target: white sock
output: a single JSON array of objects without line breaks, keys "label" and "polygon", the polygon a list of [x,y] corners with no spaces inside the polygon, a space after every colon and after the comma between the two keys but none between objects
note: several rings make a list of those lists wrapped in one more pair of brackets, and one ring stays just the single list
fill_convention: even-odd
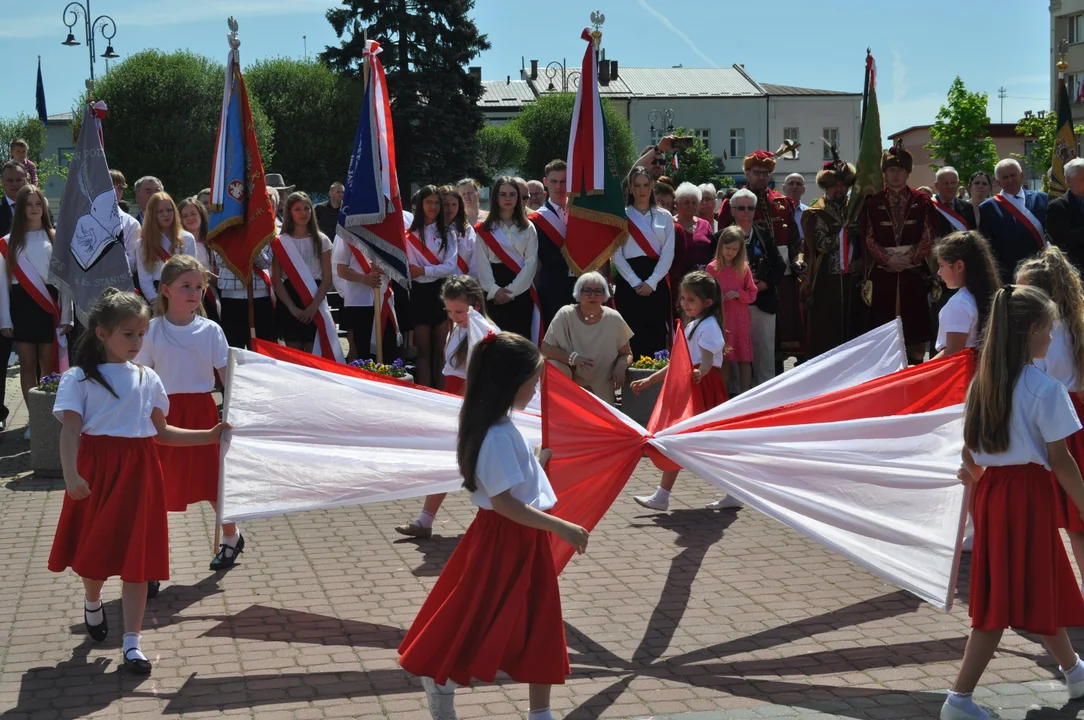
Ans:
[{"label": "white sock", "polygon": [[1061,670],[1067,679],[1072,675],[1078,677],[1084,674],[1084,665],[1082,665],[1079,655],[1077,656],[1075,665],[1068,670]]},{"label": "white sock", "polygon": [[231,536],[222,536],[221,542],[231,548],[235,548],[240,538],[240,533],[235,531],[235,534]]},{"label": "white sock", "polygon": [[86,621],[92,626],[101,625],[104,621],[104,610],[102,600],[91,602],[85,598]]},{"label": "white sock", "polygon": [[659,500],[668,501],[670,495],[670,491],[665,489],[661,487],[657,487],[653,494],[653,498]]},{"label": "white sock", "polygon": [[[145,660],[149,659],[143,653],[140,647],[140,633],[125,633],[123,637],[123,643],[122,654],[133,658]],[[133,654],[129,654],[129,650],[135,650]]]},{"label": "white sock", "polygon": [[529,711],[528,720],[554,720],[550,708],[547,707],[542,709]]},{"label": "white sock", "polygon": [[435,518],[434,515],[423,510],[415,522],[415,524],[423,528],[431,529]]}]

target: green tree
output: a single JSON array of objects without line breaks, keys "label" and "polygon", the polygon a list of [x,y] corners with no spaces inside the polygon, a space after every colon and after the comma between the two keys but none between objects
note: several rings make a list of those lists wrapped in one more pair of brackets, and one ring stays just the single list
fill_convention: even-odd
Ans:
[{"label": "green tree", "polygon": [[[122,170],[131,185],[135,179],[145,175],[153,175],[161,179],[167,191],[176,198],[192,195],[210,184],[212,163],[221,111],[225,68],[222,64],[186,51],[168,53],[147,49],[128,57],[95,82],[94,96],[108,104],[109,112],[103,124],[106,154],[111,168]],[[273,168],[273,129],[257,100],[250,94],[253,118],[263,163],[268,170]],[[73,133],[79,136],[83,98],[75,98]]]},{"label": "green tree", "polygon": [[987,114],[988,94],[968,91],[960,77],[956,77],[948,92],[946,104],[941,107],[930,130],[931,142],[923,147],[930,152],[931,158],[938,158],[944,161],[941,165],[931,164],[930,169],[935,170],[945,165],[954,167],[965,181],[975,172],[981,170],[992,173],[998,158],[996,147],[989,135],[990,119]]},{"label": "green tree", "polygon": [[339,47],[328,46],[320,57],[335,71],[359,78],[365,48],[363,29],[382,46],[381,60],[386,72],[396,144],[397,168],[401,193],[408,197],[411,184],[452,182],[475,171],[478,163],[477,133],[484,126],[484,116],[477,104],[482,94],[481,81],[466,69],[471,60],[491,46],[485,35],[481,34],[468,14],[474,5],[473,0],[342,0],[343,7],[329,10],[326,16],[340,40]]},{"label": "green tree", "polygon": [[[1043,177],[1043,186],[1045,191],[1048,180],[1048,173],[1051,166],[1054,141],[1057,130],[1057,114],[1055,110],[1020,119],[1015,128],[1015,133],[1035,140],[1027,146],[1027,150],[1024,154],[1012,153],[1012,157],[1021,162],[1027,170]],[[1084,133],[1084,126],[1076,125],[1072,130],[1078,138]]]},{"label": "green tree", "polygon": [[29,146],[28,153],[29,158],[35,161],[44,154],[46,143],[46,128],[38,118],[23,113],[11,118],[0,118],[0,157],[7,158],[10,142],[15,139],[20,138],[26,140]]},{"label": "green tree", "polygon": [[[553,93],[540,96],[536,102],[526,106],[512,122],[527,141],[529,146],[521,168],[526,177],[536,178],[541,176],[546,164],[552,160],[567,158],[575,96],[570,93]],[[627,119],[616,110],[608,98],[602,98],[602,108],[621,174],[626,173],[638,156],[633,135]]]},{"label": "green tree", "polygon": [[[675,171],[671,163],[667,165],[666,174],[674,181],[675,186],[683,182],[688,182],[697,185],[714,181],[719,174],[718,162],[700,139],[695,139],[693,145],[689,148],[678,151],[678,167]],[[691,134],[684,127],[679,127],[670,134],[680,137],[687,137]]]},{"label": "green tree", "polygon": [[518,173],[528,150],[528,142],[515,125],[510,123],[500,126],[491,125],[483,127],[478,134],[479,160],[478,178],[485,185],[491,184],[501,172],[510,169]]},{"label": "green tree", "polygon": [[282,170],[288,182],[308,191],[325,192],[333,181],[344,182],[352,150],[357,125],[348,118],[355,117],[361,107],[363,92],[360,82],[353,78],[333,73],[327,65],[319,61],[305,61],[286,58],[276,58],[258,61],[245,71],[245,77],[248,90],[266,114],[280,143],[275,148],[276,169]]}]

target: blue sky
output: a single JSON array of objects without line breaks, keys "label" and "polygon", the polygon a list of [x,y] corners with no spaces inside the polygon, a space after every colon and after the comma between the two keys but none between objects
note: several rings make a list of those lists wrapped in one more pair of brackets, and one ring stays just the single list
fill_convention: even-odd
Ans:
[{"label": "blue sky", "polygon": [[[878,1],[861,4],[776,0],[768,12],[761,4],[694,0],[559,0],[535,3],[479,0],[472,14],[481,31],[488,34],[493,48],[476,60],[486,80],[517,76],[523,59],[579,61],[583,47],[579,34],[596,7],[606,15],[603,42],[608,57],[625,66],[725,67],[740,62],[760,82],[860,92],[865,47],[871,47],[877,60],[883,135],[932,121],[954,77],[960,74],[969,89],[990,93],[989,115],[997,123],[1002,115],[996,89],[1005,86],[1004,120],[1013,123],[1027,110],[1046,109],[1049,104],[1049,15],[1046,2],[1010,0],[913,0],[903,9]],[[311,56],[336,39],[323,13],[337,3],[319,0],[92,0],[94,15],[109,13],[119,25],[113,44],[122,57],[152,46],[164,50],[185,49],[223,59],[226,53],[226,15],[232,13],[241,22],[242,62],[277,56],[303,57],[305,35]],[[62,47],[67,30],[62,21],[63,0],[47,0],[35,3],[5,3],[0,35],[5,61],[0,87],[4,117],[21,112],[33,113],[37,55],[41,55],[49,113],[65,112],[82,89],[89,65],[86,47]],[[104,60],[98,58],[96,73],[105,73]],[[106,44],[98,37],[99,54]]]}]

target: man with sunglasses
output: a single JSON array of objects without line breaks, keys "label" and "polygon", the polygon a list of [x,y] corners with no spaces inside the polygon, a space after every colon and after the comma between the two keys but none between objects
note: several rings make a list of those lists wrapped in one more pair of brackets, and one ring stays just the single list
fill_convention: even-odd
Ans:
[{"label": "man with sunglasses", "polygon": [[[776,316],[776,375],[782,372],[784,360],[789,356],[804,357],[804,337],[799,309],[798,282],[805,265],[802,242],[796,218],[796,207],[792,199],[769,187],[772,172],[776,164],[775,154],[764,150],[757,150],[744,157],[743,166],[748,181],[747,188],[758,198],[754,221],[776,245],[787,266],[786,274],[778,287],[778,310]],[[728,198],[721,204],[717,225],[720,230],[734,223],[733,212]]]},{"label": "man with sunglasses", "polygon": [[665,174],[665,168],[666,164],[665,153],[674,151],[671,142],[674,136],[666,136],[661,139],[657,145],[650,145],[645,147],[642,152],[641,156],[634,164],[634,166],[643,166],[649,170],[653,180],[656,181]]}]

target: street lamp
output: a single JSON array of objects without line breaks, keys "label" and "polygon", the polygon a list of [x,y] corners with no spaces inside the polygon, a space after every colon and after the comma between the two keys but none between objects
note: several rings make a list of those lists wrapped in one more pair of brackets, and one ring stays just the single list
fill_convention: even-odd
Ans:
[{"label": "street lamp", "polygon": [[580,74],[579,70],[568,71],[566,60],[563,58],[561,62],[553,61],[547,64],[544,73],[549,81],[547,89],[548,92],[556,92],[557,88],[554,82],[555,77],[560,76],[561,92],[567,92],[578,89]]},{"label": "street lamp", "polygon": [[672,133],[674,129],[673,121],[676,113],[671,109],[666,109],[661,111],[657,109],[653,109],[649,112],[650,132],[654,134],[656,130],[656,125],[660,123],[660,132]]},{"label": "street lamp", "polygon": [[75,0],[67,5],[63,13],[63,21],[70,31],[62,45],[71,47],[82,44],[75,38],[73,30],[77,23],[82,19],[84,27],[85,41],[88,47],[90,66],[90,79],[94,80],[95,48],[95,31],[100,32],[103,38],[107,43],[107,49],[100,55],[107,60],[106,68],[108,72],[108,60],[120,57],[114,50],[111,42],[116,33],[116,25],[112,18],[107,15],[101,15],[91,21],[92,15],[90,7],[90,0]]}]

